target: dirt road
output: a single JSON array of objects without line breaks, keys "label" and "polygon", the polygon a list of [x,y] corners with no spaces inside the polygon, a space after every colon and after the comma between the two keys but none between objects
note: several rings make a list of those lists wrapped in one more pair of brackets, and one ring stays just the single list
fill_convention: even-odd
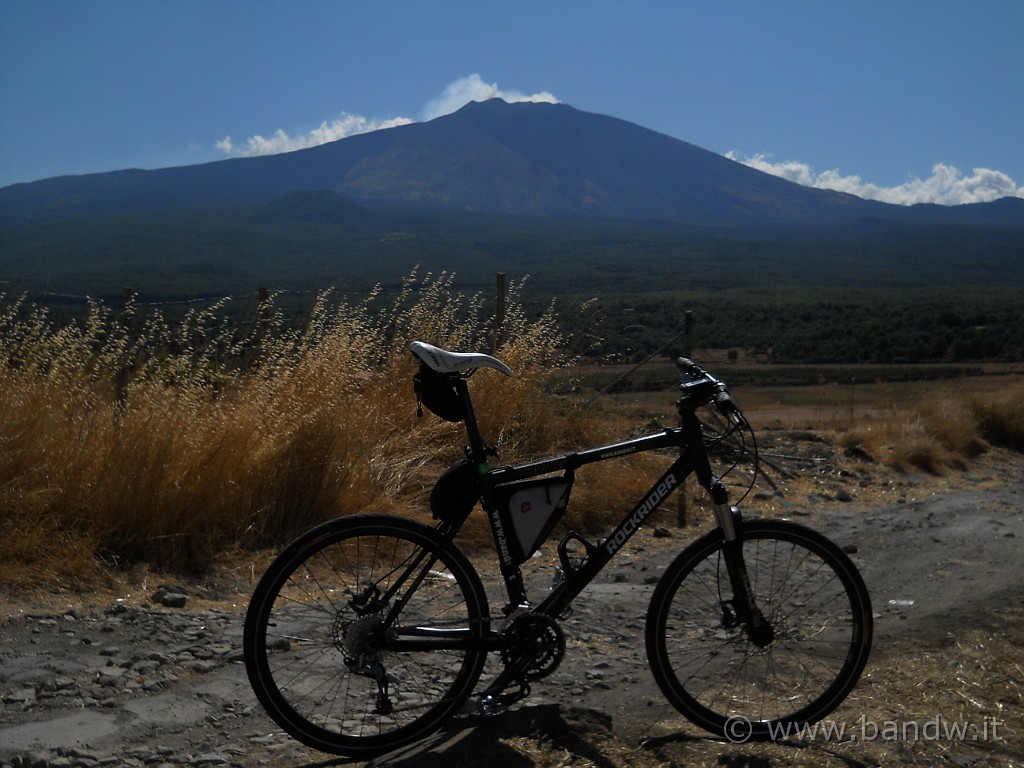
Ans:
[{"label": "dirt road", "polygon": [[[247,683],[241,654],[241,625],[248,584],[221,583],[212,587],[185,586],[186,606],[174,608],[132,600],[7,607],[0,621],[0,766],[90,767],[95,766],[315,766],[340,764],[285,737],[261,711]],[[844,502],[817,495],[786,499],[772,514],[811,525],[851,549],[870,589],[877,621],[875,649],[869,672],[877,681],[883,673],[870,669],[893,646],[944,637],[954,627],[977,620],[993,602],[1023,606],[1024,483],[1020,471],[1004,461],[937,490],[932,482],[910,480],[884,503],[861,501],[855,485]],[[680,719],[661,697],[647,669],[643,648],[643,621],[648,598],[659,573],[692,534],[677,529],[669,539],[644,531],[630,553],[608,569],[577,601],[575,613],[563,624],[569,646],[562,666],[510,715],[486,723],[471,719],[418,750],[376,760],[374,766],[524,766],[534,764],[510,747],[494,747],[485,758],[474,757],[473,739],[528,733],[573,729],[634,746],[644,739],[662,739],[659,760],[684,759],[687,739],[700,738],[700,732]],[[549,564],[539,563],[536,584],[550,578]],[[591,765],[619,765],[609,757],[591,756]]]}]

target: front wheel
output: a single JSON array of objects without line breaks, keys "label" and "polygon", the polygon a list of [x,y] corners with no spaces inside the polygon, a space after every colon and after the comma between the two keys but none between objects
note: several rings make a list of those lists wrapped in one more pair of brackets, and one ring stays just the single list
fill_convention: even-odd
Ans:
[{"label": "front wheel", "polygon": [[486,596],[475,570],[460,550],[430,527],[406,519],[382,515],[357,515],[330,521],[300,536],[277,557],[256,587],[246,615],[243,639],[245,664],[253,691],[270,716],[292,737],[323,752],[363,758],[386,752],[430,734],[470,695],[485,663],[482,639],[489,629]]},{"label": "front wheel", "polygon": [[808,528],[783,521],[755,521],[742,524],[742,551],[754,603],[764,621],[751,628],[742,619],[743,611],[735,605],[720,529],[705,535],[683,551],[667,569],[652,597],[647,617],[646,645],[653,676],[672,705],[695,724],[735,742],[786,736],[785,727],[816,722],[835,709],[854,687],[866,663],[872,637],[872,615],[869,594],[854,564],[833,542]]}]

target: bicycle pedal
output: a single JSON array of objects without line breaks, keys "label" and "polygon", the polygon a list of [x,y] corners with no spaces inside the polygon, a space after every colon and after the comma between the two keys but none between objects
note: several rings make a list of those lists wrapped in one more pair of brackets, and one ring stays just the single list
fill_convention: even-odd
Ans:
[{"label": "bicycle pedal", "polygon": [[479,701],[474,701],[471,697],[462,702],[456,712],[456,716],[466,716],[476,714],[481,714],[482,710]]},{"label": "bicycle pedal", "polygon": [[487,716],[492,716],[504,713],[513,705],[528,696],[530,692],[529,684],[521,683],[519,689],[515,691],[489,694],[482,695],[477,703],[477,709],[480,714]]}]

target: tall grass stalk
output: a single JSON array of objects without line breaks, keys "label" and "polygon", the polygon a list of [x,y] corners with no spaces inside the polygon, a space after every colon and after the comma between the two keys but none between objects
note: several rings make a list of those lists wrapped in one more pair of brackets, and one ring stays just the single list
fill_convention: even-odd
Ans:
[{"label": "tall grass stalk", "polygon": [[[17,584],[29,572],[70,588],[107,566],[144,562],[159,568],[186,572],[208,570],[225,551],[277,546],[320,520],[357,511],[414,511],[443,466],[458,455],[462,428],[431,417],[416,419],[408,343],[417,338],[458,350],[489,349],[492,325],[481,298],[456,292],[451,275],[418,277],[413,273],[395,299],[374,295],[355,305],[321,295],[303,327],[288,327],[279,313],[272,316],[258,349],[219,313],[220,307],[189,313],[175,326],[156,314],[139,321],[131,333],[125,319],[94,303],[81,322],[56,327],[43,311],[9,300],[0,313],[0,581]],[[580,420],[553,400],[537,396],[552,366],[558,365],[561,341],[552,312],[528,321],[513,285],[499,354],[517,373],[512,379],[484,370],[473,379],[474,398],[486,433],[510,454],[538,451],[581,431]],[[126,398],[123,373],[130,368]]]}]

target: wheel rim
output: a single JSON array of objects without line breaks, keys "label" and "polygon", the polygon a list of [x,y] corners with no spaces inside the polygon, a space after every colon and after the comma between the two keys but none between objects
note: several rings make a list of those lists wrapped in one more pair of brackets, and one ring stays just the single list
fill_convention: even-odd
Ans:
[{"label": "wheel rim", "polygon": [[394,600],[388,593],[394,581],[423,550],[422,542],[406,537],[369,532],[321,541],[313,553],[307,547],[281,568],[264,601],[253,644],[258,660],[255,673],[260,679],[265,706],[280,724],[302,741],[324,747],[374,750],[400,742],[405,734],[419,734],[445,716],[476,678],[479,655],[466,649],[392,654],[381,648],[406,627],[462,628],[479,637],[481,611],[471,591],[460,583],[449,552],[422,569],[422,580],[396,622],[386,625],[385,617]]},{"label": "wheel rim", "polygon": [[755,735],[766,721],[817,719],[839,703],[855,682],[866,657],[865,632],[853,576],[841,565],[833,570],[832,555],[811,539],[756,529],[744,533],[743,551],[756,601],[770,627],[770,635],[747,632],[736,620],[721,542],[709,542],[702,556],[698,555],[669,587],[658,632],[666,693],[681,700],[688,714],[710,730],[721,730],[730,719]]}]

